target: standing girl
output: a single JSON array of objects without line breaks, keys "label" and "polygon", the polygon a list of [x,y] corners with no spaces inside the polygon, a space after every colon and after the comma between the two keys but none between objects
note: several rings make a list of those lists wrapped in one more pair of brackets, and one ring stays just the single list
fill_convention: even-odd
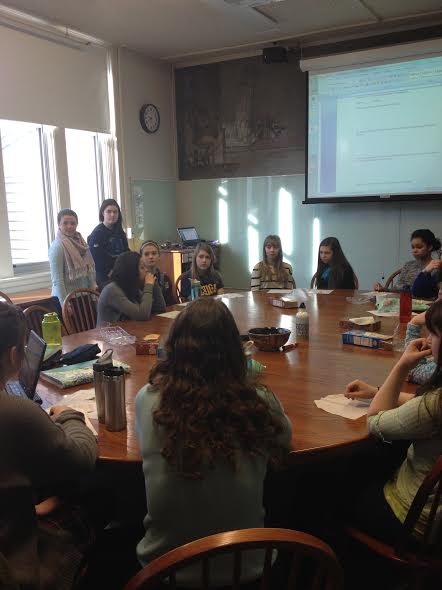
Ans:
[{"label": "standing girl", "polygon": [[160,271],[158,267],[158,263],[160,256],[160,248],[156,241],[148,240],[141,245],[140,251],[144,264],[147,270],[156,277],[156,281],[162,292],[167,306],[176,303],[173,291],[173,286],[171,281],[167,274]]},{"label": "standing girl", "polygon": [[57,238],[52,242],[48,253],[52,285],[52,295],[58,297],[61,306],[68,294],[77,289],[96,289],[95,265],[88,246],[81,234],[77,231],[78,219],[77,215],[72,209],[64,209],[59,212],[57,217],[58,227]]},{"label": "standing girl", "polygon": [[320,243],[318,255],[318,264],[316,273],[314,286],[319,289],[356,289],[354,271],[344,255],[340,244],[337,238],[333,237],[327,237]]},{"label": "standing girl", "polygon": [[[139,391],[135,402],[136,428],[143,460],[148,512],[144,520],[145,534],[137,548],[138,557],[142,565],[178,546],[217,532],[264,526],[263,485],[268,465],[287,453],[291,438],[291,424],[275,395],[250,377],[238,329],[231,313],[221,301],[206,297],[190,303],[177,318],[171,328],[165,347],[165,359],[152,369],[148,384]],[[211,561],[211,580],[214,586],[228,586],[231,582],[231,574],[224,558]],[[262,570],[262,556],[258,563],[256,554],[251,552],[243,559],[242,570],[245,580],[258,578]],[[200,566],[186,568],[177,582],[181,586],[194,586],[201,579]]]},{"label": "standing girl", "polygon": [[181,297],[186,300],[189,300],[191,295],[191,280],[196,280],[200,281],[201,287],[200,296],[210,296],[224,293],[224,284],[220,273],[214,267],[215,259],[214,252],[208,243],[200,242],[196,247],[193,255],[191,269],[182,275],[181,280]]},{"label": "standing girl", "polygon": [[[417,229],[411,235],[411,249],[414,260],[406,262],[402,268],[398,279],[395,284],[394,291],[400,291],[407,287],[411,289],[418,275],[423,271],[427,272],[430,274],[440,269],[442,264],[441,260],[432,260],[432,253],[441,248],[441,241],[437,239],[432,231],[428,229]],[[374,290],[380,291],[384,290],[381,284],[378,282],[374,284]],[[417,288],[416,296],[419,296]]]},{"label": "standing girl", "polygon": [[88,243],[92,253],[95,263],[98,288],[101,290],[110,279],[110,274],[114,266],[116,259],[120,254],[129,250],[127,238],[122,226],[123,221],[120,208],[116,200],[112,199],[107,199],[102,202],[99,212],[99,219],[101,223],[96,227],[88,238]]},{"label": "standing girl", "polygon": [[292,269],[291,265],[283,261],[283,255],[280,237],[276,235],[270,235],[265,238],[263,246],[263,260],[256,264],[251,275],[251,290],[256,291],[264,289],[292,289],[296,287],[292,274]]}]

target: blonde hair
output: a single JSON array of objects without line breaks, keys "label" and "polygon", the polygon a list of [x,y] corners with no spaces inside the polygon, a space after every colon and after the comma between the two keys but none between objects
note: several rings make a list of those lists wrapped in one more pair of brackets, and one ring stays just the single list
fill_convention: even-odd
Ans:
[{"label": "blonde hair", "polygon": [[[286,268],[284,268],[283,261],[283,257],[281,240],[278,235],[268,235],[265,239],[263,245],[263,260],[259,263],[261,276],[261,279],[265,281],[272,281],[275,272],[277,281],[285,283],[290,280],[290,276]],[[276,246],[279,250],[277,258],[274,265],[272,266],[267,262],[266,247],[271,245]]]},{"label": "blonde hair", "polygon": [[207,272],[212,271],[214,266],[215,260],[215,256],[213,251],[210,245],[203,242],[199,242],[196,247],[193,255],[191,267],[191,279],[200,279],[200,272],[197,266],[196,261],[197,256],[200,251],[205,251],[209,256],[211,260],[210,266],[207,270]]}]

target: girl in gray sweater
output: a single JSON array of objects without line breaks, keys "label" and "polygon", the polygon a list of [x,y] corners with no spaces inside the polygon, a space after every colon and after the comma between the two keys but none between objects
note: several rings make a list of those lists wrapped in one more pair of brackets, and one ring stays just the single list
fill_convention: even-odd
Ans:
[{"label": "girl in gray sweater", "polygon": [[143,259],[139,253],[130,251],[122,254],[117,258],[111,277],[111,282],[103,288],[98,303],[98,312],[97,325],[99,326],[106,322],[114,323],[127,320],[148,320],[152,313],[162,313],[166,307],[163,295],[154,275],[146,269]]}]

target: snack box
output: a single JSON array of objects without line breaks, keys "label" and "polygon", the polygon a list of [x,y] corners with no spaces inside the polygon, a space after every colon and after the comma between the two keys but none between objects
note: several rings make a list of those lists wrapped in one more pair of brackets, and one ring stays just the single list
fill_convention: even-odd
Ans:
[{"label": "snack box", "polygon": [[[339,323],[340,328],[344,328],[348,331],[355,330],[360,331],[362,328],[362,326],[351,321],[347,319],[342,319]],[[365,326],[371,330],[369,331],[376,332],[381,329],[381,321],[373,318],[373,322]]]},{"label": "snack box", "polygon": [[385,348],[386,341],[393,337],[360,330],[359,330],[354,330],[342,333],[342,338],[343,344],[349,344],[377,349],[380,348]]},{"label": "snack box", "polygon": [[287,297],[280,297],[282,298],[277,298],[271,299],[271,303],[273,306],[285,308],[297,308],[299,303],[295,300]]}]

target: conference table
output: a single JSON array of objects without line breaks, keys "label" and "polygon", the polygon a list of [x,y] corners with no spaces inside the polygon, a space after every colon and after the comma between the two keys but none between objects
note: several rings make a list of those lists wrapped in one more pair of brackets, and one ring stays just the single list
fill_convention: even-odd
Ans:
[{"label": "conference table", "polygon": [[[286,352],[256,352],[254,358],[267,367],[261,374],[262,380],[280,399],[293,426],[292,447],[293,462],[334,453],[342,454],[369,445],[365,417],[353,420],[330,414],[316,407],[314,401],[327,395],[341,393],[349,381],[359,378],[375,385],[381,385],[399,354],[398,352],[342,344],[340,320],[366,315],[369,309],[374,309],[374,303],[356,304],[349,299],[359,292],[336,290],[329,294],[310,294],[307,304],[310,323],[310,337],[308,341],[299,341],[294,349]],[[99,456],[101,461],[139,462],[141,458],[135,431],[134,400],[139,389],[147,382],[149,371],[157,360],[155,356],[136,355],[134,345],[114,347],[114,358],[128,363],[132,369],[126,379],[127,430],[119,432],[110,432],[95,420],[94,425],[98,432]],[[295,342],[295,317],[297,309],[286,309],[273,306],[270,300],[279,296],[263,292],[241,292],[239,297],[222,299],[233,315],[242,334],[252,328],[271,326],[287,328],[293,331],[288,343]],[[124,322],[119,324],[123,329],[140,338],[152,332],[166,336],[174,320],[155,315],[147,322]],[[81,389],[92,388],[93,384],[62,390],[40,379],[38,390],[46,406],[61,403],[69,405],[69,394]],[[63,351],[67,352],[82,344],[97,342],[102,350],[112,347],[101,337],[100,328],[63,337]],[[399,318],[382,318],[381,332],[391,334]],[[183,307],[173,306],[167,310],[183,310]]]}]

